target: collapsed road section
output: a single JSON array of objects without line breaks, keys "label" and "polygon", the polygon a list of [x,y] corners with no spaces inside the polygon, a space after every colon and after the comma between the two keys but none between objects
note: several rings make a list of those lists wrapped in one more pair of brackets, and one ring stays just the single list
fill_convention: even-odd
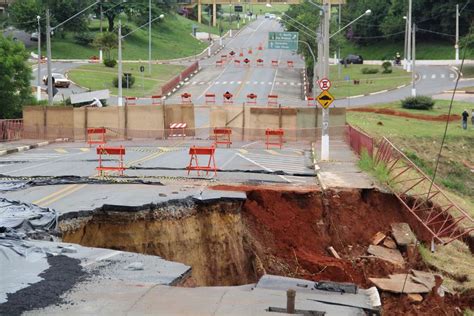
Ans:
[{"label": "collapsed road section", "polygon": [[[5,284],[10,284],[0,307],[12,312],[17,293],[34,296],[35,300],[49,302],[30,289],[34,284],[46,288],[53,286],[48,280],[48,268],[56,265],[50,257],[59,255],[79,259],[72,266],[81,265],[80,277],[72,273],[73,282],[52,296],[57,300],[44,305],[33,304],[31,308],[45,308],[44,313],[61,311],[66,301],[74,302],[77,313],[87,310],[92,299],[97,308],[112,304],[115,299],[103,294],[96,298],[88,297],[92,285],[85,285],[84,281],[88,276],[96,288],[111,286],[110,280],[106,282],[99,277],[104,270],[113,275],[113,279],[128,280],[125,284],[118,282],[113,284],[115,290],[128,292],[131,284],[142,284],[149,294],[154,285],[175,284],[183,288],[181,295],[199,296],[202,292],[194,287],[211,290],[208,286],[216,286],[227,294],[239,288],[238,295],[251,295],[238,286],[263,282],[262,278],[271,275],[297,278],[296,285],[312,280],[314,289],[328,292],[327,297],[355,288],[361,291],[375,286],[383,290],[381,298],[382,307],[402,303],[406,312],[413,311],[413,305],[407,303],[400,293],[424,296],[423,303],[415,309],[424,312],[435,307],[438,296],[430,294],[435,286],[435,276],[422,260],[416,249],[417,240],[429,243],[430,235],[421,224],[405,211],[396,196],[373,189],[353,190],[328,190],[323,194],[318,188],[291,186],[241,186],[215,185],[194,196],[138,206],[108,205],[92,210],[64,213],[57,216],[54,210],[41,208],[28,204],[3,200],[2,211],[24,209],[23,215],[11,213],[2,224],[4,228],[0,245],[9,258],[9,269],[18,269]],[[472,294],[451,295],[446,287],[441,287],[445,297],[442,310],[451,312],[455,308],[473,308]],[[354,305],[354,300],[346,296],[335,304],[356,311],[362,308]],[[49,234],[51,241],[24,241],[25,235],[34,238],[33,232],[43,231],[42,239]],[[271,279],[271,292],[288,283],[282,279]],[[282,299],[277,305],[273,299],[268,299],[266,309],[281,310]],[[32,255],[39,256],[41,262],[32,266],[26,259]],[[309,310],[331,313],[324,305],[312,306]],[[380,313],[375,303],[368,308]],[[143,271],[148,277],[138,273],[126,271]],[[117,306],[115,312],[124,311]],[[250,307],[258,310],[258,304]],[[262,297],[252,296],[255,301]],[[19,278],[14,275],[26,275]]]}]

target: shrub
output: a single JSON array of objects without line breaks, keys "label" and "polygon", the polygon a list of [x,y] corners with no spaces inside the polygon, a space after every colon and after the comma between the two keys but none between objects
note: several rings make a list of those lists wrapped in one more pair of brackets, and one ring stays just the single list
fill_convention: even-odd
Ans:
[{"label": "shrub", "polygon": [[[134,76],[130,74],[128,77],[124,75],[122,77],[122,88],[132,88],[135,82],[135,78]],[[116,77],[114,77],[113,81],[113,85],[114,87],[118,87],[118,78]],[[127,81],[127,77],[128,79],[128,84]]]},{"label": "shrub", "polygon": [[103,62],[106,67],[114,68],[116,66],[117,62],[115,59],[104,59],[104,61]]},{"label": "shrub", "polygon": [[382,73],[385,74],[392,73],[392,66],[391,62],[387,61],[386,61],[382,63],[382,67],[383,69]]},{"label": "shrub", "polygon": [[82,32],[84,33],[79,33],[75,35],[74,36],[74,40],[78,45],[85,46],[90,46],[93,42],[95,38],[95,37],[94,33],[88,32]]},{"label": "shrub", "polygon": [[371,68],[365,67],[361,69],[362,74],[375,74],[379,72],[380,71],[376,68]]},{"label": "shrub", "polygon": [[415,97],[408,97],[401,101],[401,104],[403,108],[410,109],[427,110],[431,110],[432,109],[435,102],[434,101],[431,97],[427,96],[417,96]]}]

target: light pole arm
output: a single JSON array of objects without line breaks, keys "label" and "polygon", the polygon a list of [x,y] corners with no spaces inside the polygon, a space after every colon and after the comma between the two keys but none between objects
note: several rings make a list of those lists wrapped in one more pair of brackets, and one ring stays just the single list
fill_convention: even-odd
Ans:
[{"label": "light pole arm", "polygon": [[283,13],[283,17],[284,16],[288,18],[294,22],[308,30],[309,32],[314,33],[315,36],[316,34],[316,32],[303,24],[295,19],[291,17],[285,13]]},{"label": "light pole arm", "polygon": [[326,13],[325,10],[325,8],[321,5],[314,2],[310,0],[308,0],[308,2],[317,7],[324,13]]},{"label": "light pole arm", "polygon": [[53,27],[51,27],[51,31],[53,31],[57,28],[58,28],[76,17],[80,15],[91,8],[92,7],[101,2],[100,0],[95,2],[89,6],[77,13],[72,16],[64,21]]},{"label": "light pole arm", "polygon": [[298,30],[305,34],[311,38],[316,39],[316,36],[312,34],[311,34],[304,30],[300,28],[294,24],[288,21],[285,21],[294,27]]},{"label": "light pole arm", "polygon": [[367,11],[358,17],[354,20],[349,23],[328,37],[331,38],[339,33],[357,21],[366,15],[370,15],[372,11],[368,10]]}]

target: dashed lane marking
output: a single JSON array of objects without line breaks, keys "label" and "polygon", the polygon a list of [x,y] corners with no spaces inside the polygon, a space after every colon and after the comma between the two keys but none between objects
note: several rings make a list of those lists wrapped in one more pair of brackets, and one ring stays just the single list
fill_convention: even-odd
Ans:
[{"label": "dashed lane marking", "polygon": [[90,150],[90,148],[80,148],[80,151],[85,152],[89,152]]},{"label": "dashed lane marking", "polygon": [[68,151],[62,148],[55,148],[54,150],[59,153],[65,154],[69,152]]}]

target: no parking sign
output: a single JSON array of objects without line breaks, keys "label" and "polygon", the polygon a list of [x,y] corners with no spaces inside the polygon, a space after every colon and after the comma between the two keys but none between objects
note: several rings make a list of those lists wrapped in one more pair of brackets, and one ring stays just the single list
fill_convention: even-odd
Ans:
[{"label": "no parking sign", "polygon": [[331,85],[331,81],[329,79],[325,78],[324,78],[320,80],[319,81],[319,86],[321,90],[326,91],[330,89]]}]

